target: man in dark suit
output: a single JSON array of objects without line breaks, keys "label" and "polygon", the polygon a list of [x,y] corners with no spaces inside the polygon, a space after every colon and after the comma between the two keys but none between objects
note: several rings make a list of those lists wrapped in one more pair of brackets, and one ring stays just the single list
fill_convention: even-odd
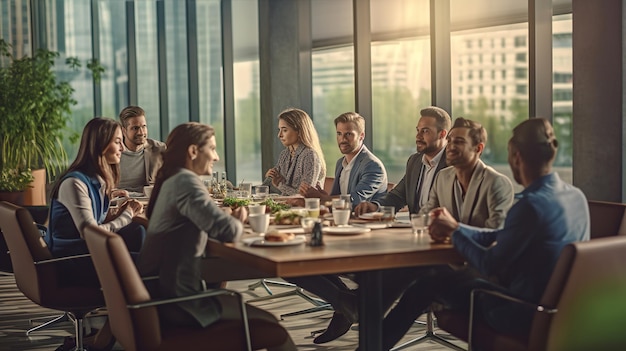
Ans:
[{"label": "man in dark suit", "polygon": [[356,205],[364,201],[370,201],[385,194],[387,190],[387,174],[383,164],[363,143],[365,135],[365,119],[356,112],[347,112],[338,116],[334,121],[336,127],[338,147],[343,155],[336,163],[335,176],[330,195],[319,186],[315,187],[303,183],[300,188],[300,194],[306,197],[316,197],[324,201],[329,201],[334,197],[344,194],[350,194],[352,204]]},{"label": "man in dark suit", "polygon": [[[408,205],[410,212],[418,212],[421,206],[427,205],[429,191],[436,173],[446,166],[445,148],[446,144],[446,137],[451,125],[451,118],[446,111],[438,107],[431,106],[420,111],[421,116],[416,127],[416,142],[418,153],[409,158],[405,175],[395,188],[385,195],[369,202],[362,202],[355,207],[355,214],[375,211],[379,205],[391,205],[399,209]],[[314,339],[315,344],[325,343],[335,339],[346,333],[357,319],[357,312],[355,295],[341,280],[338,276],[333,275],[293,278],[288,280],[323,298],[331,304],[335,311],[327,330]],[[388,308],[412,280],[408,279],[414,276],[412,270],[397,270],[390,274],[385,274],[383,284],[390,286],[384,292],[385,307]]]},{"label": "man in dark suit", "polygon": [[398,210],[407,205],[410,213],[417,213],[428,201],[428,196],[437,172],[446,166],[445,148],[446,144],[446,137],[451,125],[451,119],[448,113],[440,107],[430,106],[419,111],[421,116],[416,127],[416,144],[418,152],[410,157],[407,162],[405,175],[395,187],[383,197],[370,202],[364,202],[355,207],[355,215],[359,215],[377,210],[379,206],[394,206]]}]

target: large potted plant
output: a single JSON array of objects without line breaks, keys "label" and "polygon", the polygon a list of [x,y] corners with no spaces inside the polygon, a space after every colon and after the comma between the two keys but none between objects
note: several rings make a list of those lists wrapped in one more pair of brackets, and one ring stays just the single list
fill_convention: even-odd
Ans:
[{"label": "large potted plant", "polygon": [[[71,115],[71,107],[77,103],[72,97],[74,90],[68,82],[58,81],[53,70],[55,62],[60,53],[39,48],[32,57],[27,56],[19,58],[13,57],[11,45],[0,39],[0,192],[19,192],[29,187],[28,176],[32,170],[44,168],[43,176],[45,188],[45,173],[51,181],[67,164],[68,160],[62,141],[68,119]],[[94,78],[98,79],[103,69],[94,59],[87,66],[94,74]],[[76,58],[68,58],[65,63],[72,69],[78,70],[82,63]]]}]

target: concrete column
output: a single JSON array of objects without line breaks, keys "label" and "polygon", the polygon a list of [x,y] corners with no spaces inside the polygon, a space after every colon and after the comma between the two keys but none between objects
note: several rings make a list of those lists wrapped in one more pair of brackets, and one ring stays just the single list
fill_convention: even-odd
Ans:
[{"label": "concrete column", "polygon": [[596,1],[580,0],[573,0],[573,137],[573,183],[584,191],[588,199],[620,202],[624,202],[624,139],[623,104],[624,100],[623,83],[623,70],[624,46],[622,40],[622,28],[624,21],[622,11],[622,0],[604,0],[601,6]]},{"label": "concrete column", "polygon": [[[289,107],[301,108],[311,115],[312,98],[311,93],[310,58],[310,19],[300,17],[310,16],[310,11],[301,11],[302,6],[310,6],[310,0],[259,0],[259,34],[261,121],[262,167],[264,173],[276,163],[279,154],[283,147],[276,138],[278,122],[276,118],[281,111]],[[309,42],[307,48],[309,53],[302,52],[302,41]]]}]

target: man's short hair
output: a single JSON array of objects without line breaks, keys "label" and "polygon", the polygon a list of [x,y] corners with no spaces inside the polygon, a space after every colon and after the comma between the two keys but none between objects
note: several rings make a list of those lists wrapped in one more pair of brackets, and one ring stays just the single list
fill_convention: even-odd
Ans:
[{"label": "man's short hair", "polygon": [[129,125],[128,124],[127,120],[131,118],[143,116],[145,116],[145,112],[141,107],[137,106],[128,106],[122,110],[119,115],[120,122],[121,122],[123,127],[127,127]]},{"label": "man's short hair", "polygon": [[336,127],[338,123],[352,123],[355,125],[356,129],[359,133],[365,133],[365,119],[359,114],[355,112],[347,112],[342,114],[335,118],[334,123]]},{"label": "man's short hair", "polygon": [[469,129],[469,135],[472,141],[474,146],[480,143],[486,144],[487,140],[487,133],[481,124],[471,120],[461,117],[457,117],[451,129],[457,128],[461,128],[461,127]]},{"label": "man's short hair", "polygon": [[552,162],[555,158],[558,146],[558,142],[555,136],[553,127],[547,119],[543,118],[531,118],[522,122],[513,129],[513,135],[508,143],[513,145],[520,154],[523,160],[528,163],[531,167],[540,167]]},{"label": "man's short hair", "polygon": [[449,114],[443,109],[439,107],[435,106],[430,106],[425,108],[420,111],[420,117],[432,117],[436,119],[438,131],[444,130],[449,131],[451,124],[451,118]]}]

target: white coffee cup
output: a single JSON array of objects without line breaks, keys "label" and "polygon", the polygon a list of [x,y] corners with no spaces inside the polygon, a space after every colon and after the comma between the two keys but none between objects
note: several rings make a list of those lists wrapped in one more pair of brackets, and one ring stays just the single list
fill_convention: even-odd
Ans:
[{"label": "white coffee cup", "polygon": [[254,232],[259,234],[266,233],[268,229],[270,220],[270,215],[265,213],[260,214],[251,214],[248,216],[248,220],[251,227]]},{"label": "white coffee cup", "polygon": [[150,197],[153,189],[154,187],[154,185],[147,185],[149,186],[144,186],[143,188],[145,196]]},{"label": "white coffee cup", "polygon": [[342,209],[334,208],[332,212],[333,218],[335,225],[340,226],[347,225],[349,221],[351,213],[351,209]]},{"label": "white coffee cup", "polygon": [[249,206],[248,204],[249,215],[260,214],[265,214],[266,209],[266,205],[262,204],[250,204]]}]

